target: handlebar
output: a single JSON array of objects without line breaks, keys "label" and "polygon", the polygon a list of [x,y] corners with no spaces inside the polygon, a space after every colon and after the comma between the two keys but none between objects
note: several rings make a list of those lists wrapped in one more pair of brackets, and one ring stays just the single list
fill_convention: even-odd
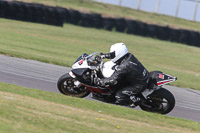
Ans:
[{"label": "handlebar", "polygon": [[110,52],[112,53],[104,53],[106,54],[100,53],[101,57],[109,59],[113,59],[115,56],[115,52]]},{"label": "handlebar", "polygon": [[100,53],[99,55],[93,56],[98,52],[94,52],[96,53],[93,53],[85,58],[89,59],[88,60],[88,65],[92,66],[96,66],[100,65],[103,61],[102,60],[106,58],[109,59],[113,59],[115,56],[115,52],[107,53]]}]

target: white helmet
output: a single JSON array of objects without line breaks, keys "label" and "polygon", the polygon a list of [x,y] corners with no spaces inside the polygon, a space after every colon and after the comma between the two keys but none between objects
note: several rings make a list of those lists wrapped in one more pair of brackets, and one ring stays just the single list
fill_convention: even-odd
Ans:
[{"label": "white helmet", "polygon": [[117,44],[113,44],[110,49],[110,53],[113,53],[114,51],[115,55],[116,56],[112,59],[112,63],[113,61],[114,63],[124,56],[128,53],[128,49],[124,43],[115,43]]}]

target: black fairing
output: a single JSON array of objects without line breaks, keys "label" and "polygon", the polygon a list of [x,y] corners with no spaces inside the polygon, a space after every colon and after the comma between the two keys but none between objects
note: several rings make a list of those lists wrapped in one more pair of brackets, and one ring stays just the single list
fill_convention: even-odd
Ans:
[{"label": "black fairing", "polygon": [[81,82],[83,83],[90,84],[91,80],[91,73],[90,69],[86,68],[80,68],[78,69],[74,69],[73,68],[72,73],[75,74],[76,78]]},{"label": "black fairing", "polygon": [[77,75],[76,76],[76,77],[81,78],[83,75],[88,69],[89,68],[80,68],[78,69],[74,69],[72,70],[73,74]]}]

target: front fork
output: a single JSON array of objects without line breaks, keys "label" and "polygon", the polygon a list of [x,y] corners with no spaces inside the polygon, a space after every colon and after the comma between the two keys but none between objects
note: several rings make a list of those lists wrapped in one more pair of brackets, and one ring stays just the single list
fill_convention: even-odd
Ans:
[{"label": "front fork", "polygon": [[[77,80],[74,82],[74,85],[78,88],[83,85],[82,83]],[[71,77],[75,79],[77,77],[72,73],[74,72],[70,71],[69,74]]]},{"label": "front fork", "polygon": [[97,75],[97,71],[96,70],[92,70],[94,71],[91,71],[91,76],[90,80],[91,78],[91,83],[89,84],[94,85],[94,79],[98,77]]}]

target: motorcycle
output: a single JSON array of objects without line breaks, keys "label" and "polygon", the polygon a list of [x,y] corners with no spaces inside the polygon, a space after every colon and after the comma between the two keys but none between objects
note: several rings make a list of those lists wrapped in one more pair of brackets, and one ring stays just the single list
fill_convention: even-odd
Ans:
[{"label": "motorcycle", "polygon": [[[102,54],[95,55],[98,53],[96,52],[89,55],[85,53],[80,56],[74,63],[70,72],[63,75],[58,79],[57,86],[60,92],[65,95],[82,98],[88,96],[91,92],[93,98],[104,102],[111,103],[115,103],[116,100],[115,97],[116,88],[120,88],[120,84],[113,86],[105,86],[107,87],[96,86],[94,83],[95,78],[107,78],[111,76],[115,72],[115,68],[116,64],[111,61],[104,62],[104,58],[108,57],[108,54]],[[172,93],[163,87],[163,85],[173,82],[177,80],[177,78],[164,73],[160,71],[153,71],[149,73],[150,77],[147,88],[142,92],[134,96],[141,99],[139,104],[135,105],[132,100],[132,96],[130,96],[130,102],[127,106],[133,108],[139,106],[142,110],[152,112],[163,114],[167,114],[174,108],[175,104],[175,99]]]}]

